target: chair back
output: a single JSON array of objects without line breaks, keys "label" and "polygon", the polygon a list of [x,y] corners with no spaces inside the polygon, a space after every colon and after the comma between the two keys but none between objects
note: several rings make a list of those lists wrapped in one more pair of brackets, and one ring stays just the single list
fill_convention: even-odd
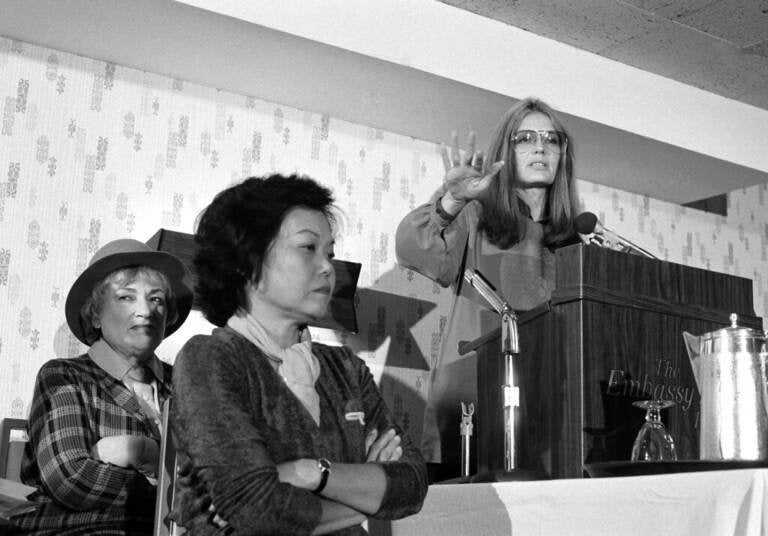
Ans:
[{"label": "chair back", "polygon": [[174,482],[177,471],[177,459],[176,452],[173,442],[170,421],[172,398],[168,397],[164,402],[162,409],[162,422],[161,439],[158,469],[158,479],[154,525],[153,536],[179,536],[185,533],[186,529],[177,525],[174,521],[169,519],[168,515],[173,508],[175,495]]},{"label": "chair back", "polygon": [[11,418],[4,418],[0,423],[0,478],[4,478],[18,482],[21,482],[20,475],[21,466],[25,445],[28,440],[27,431],[27,423],[26,419]]}]

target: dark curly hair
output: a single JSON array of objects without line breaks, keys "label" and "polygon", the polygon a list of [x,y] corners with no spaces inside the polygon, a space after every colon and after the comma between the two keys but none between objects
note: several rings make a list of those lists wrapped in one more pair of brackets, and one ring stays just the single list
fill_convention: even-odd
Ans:
[{"label": "dark curly hair", "polygon": [[199,218],[195,235],[197,250],[194,260],[197,276],[196,294],[200,308],[206,319],[217,326],[223,326],[239,307],[246,307],[246,284],[260,280],[263,263],[269,248],[279,231],[285,217],[290,210],[301,207],[322,212],[333,227],[336,220],[333,213],[334,199],[330,190],[308,177],[295,175],[287,176],[276,174],[263,177],[251,177],[218,193]]}]

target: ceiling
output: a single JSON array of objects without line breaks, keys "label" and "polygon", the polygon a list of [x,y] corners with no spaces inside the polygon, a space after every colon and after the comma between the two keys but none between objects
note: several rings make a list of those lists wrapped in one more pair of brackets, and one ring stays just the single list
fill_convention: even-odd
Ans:
[{"label": "ceiling", "polygon": [[766,50],[768,0],[662,1],[570,0],[385,0],[264,0],[0,0],[0,36],[80,55],[329,116],[337,119],[431,142],[443,141],[452,129],[477,132],[479,146],[485,145],[499,117],[515,100],[535,94],[556,107],[578,146],[578,179],[675,203],[687,203],[768,182],[768,151],[764,151],[768,121],[768,69],[765,56]]},{"label": "ceiling", "polygon": [[763,109],[768,111],[768,0],[440,0],[445,3],[593,53],[701,89]]}]

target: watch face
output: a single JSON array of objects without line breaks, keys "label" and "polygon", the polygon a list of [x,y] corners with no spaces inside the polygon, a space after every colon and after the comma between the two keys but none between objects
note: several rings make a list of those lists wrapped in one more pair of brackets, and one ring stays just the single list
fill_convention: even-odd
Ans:
[{"label": "watch face", "polygon": [[324,458],[320,458],[318,461],[318,466],[321,472],[325,473],[327,472],[329,473],[331,469],[331,465],[330,461]]}]

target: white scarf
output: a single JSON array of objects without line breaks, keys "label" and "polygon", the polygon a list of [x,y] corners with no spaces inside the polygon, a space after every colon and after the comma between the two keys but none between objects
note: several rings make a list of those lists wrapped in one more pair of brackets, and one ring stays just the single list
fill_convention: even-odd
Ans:
[{"label": "white scarf", "polygon": [[308,329],[304,329],[301,334],[301,341],[287,348],[280,347],[259,321],[252,315],[240,309],[226,322],[229,327],[243,336],[267,354],[268,358],[280,364],[277,371],[293,394],[298,398],[309,412],[318,426],[320,422],[320,412],[319,397],[315,389],[315,383],[320,373],[320,366],[318,360],[311,352],[311,338]]}]

